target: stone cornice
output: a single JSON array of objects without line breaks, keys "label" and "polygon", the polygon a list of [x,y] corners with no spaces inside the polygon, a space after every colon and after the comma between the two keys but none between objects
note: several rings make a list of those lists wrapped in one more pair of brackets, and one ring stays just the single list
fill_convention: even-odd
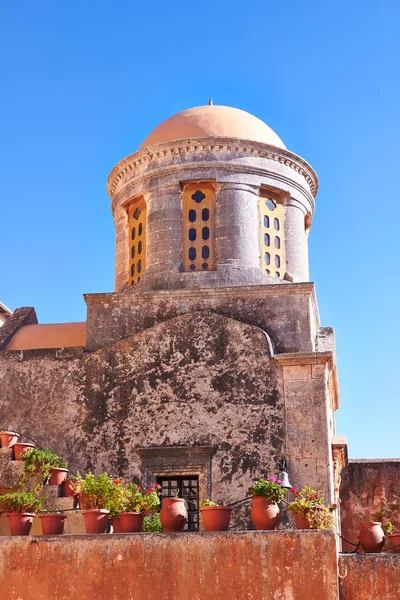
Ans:
[{"label": "stone cornice", "polygon": [[271,285],[238,286],[224,287],[201,287],[194,289],[142,290],[144,291],[136,291],[133,287],[120,292],[96,293],[83,294],[86,304],[93,304],[113,301],[114,299],[119,302],[124,298],[131,302],[137,299],[145,300],[147,299],[164,301],[166,298],[170,298],[176,296],[180,298],[196,298],[199,296],[207,297],[234,296],[287,295],[300,295],[311,297],[312,303],[316,308],[315,287],[313,282],[307,282],[303,283],[283,283]]},{"label": "stone cornice", "polygon": [[200,152],[225,152],[240,153],[255,157],[260,157],[276,161],[293,169],[304,177],[314,197],[318,189],[318,178],[312,167],[301,157],[289,151],[249,140],[244,140],[237,138],[223,138],[201,137],[162,143],[139,150],[120,161],[112,170],[107,181],[107,189],[109,196],[113,199],[119,182],[125,174],[157,159],[175,155]]}]

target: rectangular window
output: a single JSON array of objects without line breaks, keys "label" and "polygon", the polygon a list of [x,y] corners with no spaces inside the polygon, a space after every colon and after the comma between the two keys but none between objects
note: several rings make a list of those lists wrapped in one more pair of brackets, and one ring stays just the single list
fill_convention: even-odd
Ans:
[{"label": "rectangular window", "polygon": [[283,279],[285,272],[284,239],[283,236],[283,226],[284,206],[280,200],[267,190],[261,189],[260,193],[259,204],[261,228],[261,265],[266,275]]},{"label": "rectangular window", "polygon": [[199,512],[198,508],[199,502],[199,479],[197,475],[176,476],[172,475],[167,477],[161,476],[157,476],[157,483],[161,485],[162,491],[162,498],[171,497],[178,497],[186,499],[186,506],[188,513],[188,521],[183,530],[198,531],[199,527]]},{"label": "rectangular window", "polygon": [[185,184],[182,197],[182,233],[183,237],[182,246],[182,258],[183,270],[191,272],[197,271],[208,271],[215,270],[214,245],[214,222],[215,188],[214,184],[207,182],[199,182]]}]

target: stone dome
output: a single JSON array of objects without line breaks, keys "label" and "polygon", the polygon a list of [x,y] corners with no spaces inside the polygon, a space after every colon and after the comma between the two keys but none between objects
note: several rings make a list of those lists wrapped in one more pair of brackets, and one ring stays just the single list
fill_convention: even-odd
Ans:
[{"label": "stone dome", "polygon": [[263,143],[283,149],[287,148],[276,133],[265,123],[253,115],[243,110],[231,107],[216,105],[207,105],[187,109],[172,116],[164,121],[153,130],[140,146],[142,148],[169,141],[200,137],[224,137],[245,139]]}]

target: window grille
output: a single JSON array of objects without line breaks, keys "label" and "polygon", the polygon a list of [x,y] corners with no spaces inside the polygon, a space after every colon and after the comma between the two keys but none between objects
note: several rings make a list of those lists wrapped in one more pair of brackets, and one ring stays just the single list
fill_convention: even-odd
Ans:
[{"label": "window grille", "polygon": [[277,200],[271,195],[262,190],[263,195],[259,200],[259,205],[261,221],[261,265],[264,271],[267,275],[277,277],[283,279],[286,270],[285,265],[283,229],[283,222],[284,208],[282,203]]},{"label": "window grille", "polygon": [[128,278],[129,286],[138,283],[145,270],[146,264],[146,204],[143,197],[129,205],[128,212],[129,244],[129,267]]},{"label": "window grille", "polygon": [[182,231],[183,235],[182,252],[183,252],[182,261],[184,271],[209,271],[215,269],[214,241],[214,222],[215,188],[211,183],[204,182],[187,184],[184,189],[182,198],[183,216]]},{"label": "window grille", "polygon": [[188,520],[183,530],[198,531],[199,527],[199,513],[198,509],[199,501],[199,487],[198,476],[191,475],[181,476],[176,476],[172,475],[167,477],[161,476],[157,476],[157,483],[161,485],[162,494],[161,498],[172,497],[178,497],[186,499],[186,506],[188,513]]}]

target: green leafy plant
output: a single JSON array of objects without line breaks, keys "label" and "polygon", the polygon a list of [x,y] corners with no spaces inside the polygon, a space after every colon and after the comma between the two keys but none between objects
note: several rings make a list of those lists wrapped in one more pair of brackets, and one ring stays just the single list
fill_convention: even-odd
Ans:
[{"label": "green leafy plant", "polygon": [[306,517],[310,524],[310,528],[315,529],[333,529],[335,526],[335,518],[333,513],[337,507],[336,505],[325,505],[324,494],[322,490],[314,490],[309,486],[305,486],[299,491],[293,489],[291,490],[294,495],[295,499],[289,504],[289,508],[293,515],[299,517]]},{"label": "green leafy plant", "polygon": [[39,510],[43,510],[42,500],[35,495],[36,494],[25,492],[21,492],[17,493],[12,493],[0,496],[0,512],[36,513]]},{"label": "green leafy plant", "polygon": [[393,532],[394,528],[393,523],[392,525],[391,521],[388,521],[382,524],[382,528],[385,534],[385,536],[386,536],[390,535]]},{"label": "green leafy plant", "polygon": [[41,449],[34,447],[36,448],[29,448],[20,455],[24,462],[24,470],[20,477],[18,484],[15,489],[19,490],[23,489],[27,482],[27,477],[37,477],[38,481],[34,489],[36,493],[39,493],[42,488],[48,481],[52,467],[67,468],[67,463],[59,456],[53,453],[48,449]]},{"label": "green leafy plant", "polygon": [[128,498],[128,490],[126,485],[122,479],[116,479],[113,483],[113,489],[110,496],[109,508],[110,512],[110,518],[114,518],[118,517],[120,513],[125,511],[126,506]]},{"label": "green leafy plant", "polygon": [[216,506],[220,506],[219,504],[209,499],[203,499],[205,500],[201,500],[200,505],[202,507]]},{"label": "green leafy plant", "polygon": [[287,492],[286,488],[282,487],[282,481],[277,479],[276,477],[271,477],[267,479],[261,478],[259,480],[255,481],[253,486],[250,490],[250,493],[254,496],[263,496],[267,502],[272,503],[279,503],[283,498]]},{"label": "green leafy plant", "polygon": [[109,510],[113,507],[114,481],[106,472],[96,477],[96,476],[89,471],[84,477],[77,475],[76,482],[82,494],[81,500],[81,504],[84,509],[105,509]]},{"label": "green leafy plant", "polygon": [[151,516],[145,516],[142,529],[145,532],[163,532],[164,530],[161,524],[160,517],[159,513],[155,513]]},{"label": "green leafy plant", "polygon": [[160,507],[160,485],[157,483],[155,488],[151,487],[145,490],[144,491],[141,487],[134,483],[130,483],[127,487],[127,496],[125,506],[125,512],[143,512],[148,515],[149,515],[158,511]]}]

